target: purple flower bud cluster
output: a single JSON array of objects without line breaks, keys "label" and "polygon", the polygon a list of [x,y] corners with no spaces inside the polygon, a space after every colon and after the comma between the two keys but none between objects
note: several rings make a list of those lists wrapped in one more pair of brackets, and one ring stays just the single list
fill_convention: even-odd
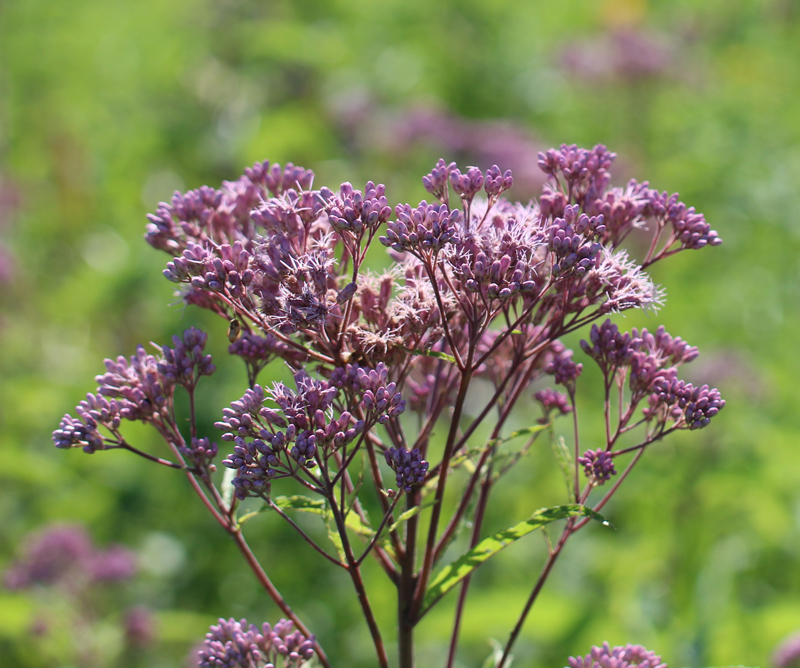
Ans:
[{"label": "purple flower bud cluster", "polygon": [[396,448],[392,447],[385,450],[384,455],[387,463],[396,475],[396,482],[399,488],[409,493],[413,488],[423,484],[429,467],[429,463],[421,458],[420,450],[416,448],[410,451],[403,448]]},{"label": "purple flower bud cluster", "polygon": [[253,167],[244,169],[245,175],[252,183],[261,185],[269,191],[274,198],[291,189],[307,190],[312,187],[314,176],[313,172],[289,162],[282,171],[280,164],[270,165],[269,161],[256,162]]},{"label": "purple flower bud cluster", "polygon": [[495,199],[508,189],[512,188],[514,182],[511,170],[501,171],[497,165],[493,165],[485,174],[484,189],[488,196]]},{"label": "purple flower bud cluster", "polygon": [[628,668],[635,665],[641,668],[667,668],[667,664],[662,662],[661,656],[639,645],[616,646],[612,648],[606,641],[601,647],[594,646],[589,654],[584,657],[572,657],[568,659],[569,668]]},{"label": "purple flower bud cluster", "polygon": [[56,447],[64,449],[81,446],[86,454],[90,454],[106,448],[106,442],[99,430],[100,425],[116,434],[121,422],[121,416],[119,404],[116,400],[89,393],[85,399],[75,408],[79,418],[74,418],[67,414],[62,418],[58,429],[54,431],[52,436]]},{"label": "purple flower bud cluster", "polygon": [[484,293],[486,299],[493,300],[497,299],[506,300],[521,294],[529,294],[537,288],[535,267],[524,258],[516,259],[508,254],[501,254],[496,260],[491,257],[492,250],[488,249],[478,250],[474,257],[470,254],[459,262],[457,258],[453,261],[454,269],[458,277],[462,280],[467,291],[471,293]]},{"label": "purple flower bud cluster", "polygon": [[374,230],[388,221],[391,216],[392,210],[385,196],[385,186],[381,184],[376,185],[371,181],[366,184],[363,192],[354,189],[350,183],[345,183],[341,185],[338,196],[325,187],[320,190],[320,196],[326,203],[329,223],[334,230],[340,234],[347,234],[357,239],[361,238],[365,231]]},{"label": "purple flower bud cluster", "polygon": [[561,149],[551,149],[544,153],[539,153],[539,167],[548,175],[557,180],[564,179],[570,198],[582,205],[587,197],[595,193],[599,194],[604,191],[610,180],[609,168],[616,157],[615,153],[609,152],[604,145],[596,145],[592,150],[579,148],[575,145],[562,144]]},{"label": "purple flower bud cluster", "polygon": [[5,586],[10,589],[24,589],[35,585],[58,586],[73,590],[97,584],[127,580],[136,573],[135,556],[123,546],[115,545],[104,550],[96,547],[88,533],[82,527],[73,525],[52,526],[31,536],[23,552],[23,557],[13,563],[4,576]]},{"label": "purple flower bud cluster", "polygon": [[379,237],[380,243],[398,252],[409,251],[415,254],[428,253],[435,254],[446,245],[457,240],[457,230],[462,217],[460,210],[451,210],[444,204],[428,204],[423,200],[415,210],[407,204],[397,206],[395,210],[397,221],[388,223],[386,235]]},{"label": "purple flower bud cluster", "polygon": [[564,415],[573,411],[573,407],[570,404],[567,396],[550,388],[546,388],[535,393],[534,398],[541,404],[545,414],[545,422],[552,411],[556,411],[559,415]]},{"label": "purple flower bud cluster", "polygon": [[198,654],[198,668],[275,668],[275,663],[282,657],[284,668],[298,668],[314,656],[314,636],[304,637],[300,631],[293,631],[293,622],[282,619],[273,627],[266,623],[259,628],[243,619],[239,621],[232,619],[219,619],[218,624],[210,627],[202,647]]},{"label": "purple flower bud cluster", "polygon": [[607,319],[600,327],[593,325],[590,332],[590,341],[582,340],[581,345],[582,350],[597,362],[608,382],[617,370],[630,364],[634,354],[641,345],[641,339],[633,337],[628,333],[620,333],[617,326]]},{"label": "purple flower bud cluster", "polygon": [[462,174],[459,169],[455,168],[450,171],[449,178],[454,191],[466,202],[471,202],[475,196],[482,188],[484,184],[484,177],[482,171],[476,167],[469,167],[466,174]]},{"label": "purple flower bud cluster", "polygon": [[120,355],[116,361],[105,359],[106,373],[95,378],[99,385],[97,392],[101,395],[117,399],[120,415],[126,419],[148,421],[157,418],[160,411],[164,410],[172,399],[175,384],[171,377],[165,376],[160,369],[163,360],[147,353],[143,346],[138,346],[136,354],[130,357],[130,361]]},{"label": "purple flower bud cluster", "polygon": [[167,382],[180,385],[192,390],[202,375],[211,376],[216,368],[212,361],[211,355],[204,355],[203,352],[209,335],[193,327],[186,330],[182,337],[173,336],[174,348],[162,347],[163,361],[158,364],[158,369]]},{"label": "purple flower bud cluster", "polygon": [[202,438],[192,437],[190,446],[180,446],[179,450],[181,454],[192,467],[212,473],[216,470],[213,461],[216,457],[218,453],[218,447],[216,443],[212,443],[208,438]]},{"label": "purple flower bud cluster", "polygon": [[712,230],[702,214],[696,212],[694,207],[687,207],[684,203],[677,200],[677,194],[673,194],[667,204],[667,213],[666,218],[672,226],[674,235],[682,248],[697,250],[707,245],[716,246],[722,244],[722,239],[718,237],[716,231]]},{"label": "purple flower bud cluster", "polygon": [[660,378],[655,381],[653,388],[654,392],[649,396],[649,408],[645,410],[645,417],[649,420],[655,419],[662,424],[669,418],[675,420],[677,428],[697,429],[707,426],[712,417],[716,416],[725,406],[725,402],[716,388],[710,389],[707,384],[696,388],[690,383],[680,380],[675,375],[669,378]]},{"label": "purple flower bud cluster", "polygon": [[664,326],[659,326],[655,333],[650,333],[645,327],[640,334],[635,327],[632,331],[632,336],[642,340],[641,349],[659,357],[666,364],[676,366],[693,361],[699,354],[697,347],[691,346],[680,337],[673,337],[665,330]]},{"label": "purple flower bud cluster", "polygon": [[546,374],[553,375],[556,383],[567,386],[574,385],[574,381],[582,374],[583,365],[575,362],[572,358],[574,354],[572,350],[565,348],[560,341],[554,341],[551,345],[552,357],[543,368]]},{"label": "purple flower bud cluster", "polygon": [[344,368],[340,367],[334,369],[331,378],[331,383],[337,387],[346,389],[352,392],[356,398],[361,400],[361,406],[364,410],[368,423],[376,422],[383,424],[403,413],[406,405],[401,393],[397,391],[397,383],[388,381],[388,368],[383,362],[379,362],[373,370],[356,364],[347,364]]},{"label": "purple flower bud cluster", "polygon": [[447,203],[448,198],[447,193],[449,177],[450,173],[456,169],[456,163],[452,162],[448,164],[441,157],[430,173],[422,177],[422,182],[425,190],[442,202]]},{"label": "purple flower bud cluster", "polygon": [[605,233],[602,216],[590,217],[583,213],[579,213],[579,205],[565,207],[564,218],[556,218],[547,231],[548,248],[553,254],[552,274],[556,277],[562,277],[571,273],[581,276],[597,265],[597,257],[603,247],[599,240]]},{"label": "purple flower bud cluster", "polygon": [[601,485],[608,481],[612,475],[616,475],[617,472],[614,466],[611,454],[604,450],[598,449],[596,450],[588,450],[577,460],[579,464],[583,466],[585,475],[597,485]]},{"label": "purple flower bud cluster", "polygon": [[312,379],[303,370],[295,374],[296,393],[281,383],[275,383],[268,396],[278,405],[278,411],[263,405],[267,396],[262,387],[257,385],[223,411],[223,421],[216,423],[216,427],[224,431],[221,439],[234,442],[234,451],[222,463],[227,467],[238,471],[233,483],[238,497],[264,494],[272,480],[293,475],[295,468],[291,462],[300,467],[315,468],[319,457],[328,457],[331,453],[355,440],[364,431],[364,422],[355,418],[348,410],[333,418],[331,406],[338,389],[325,381]]}]

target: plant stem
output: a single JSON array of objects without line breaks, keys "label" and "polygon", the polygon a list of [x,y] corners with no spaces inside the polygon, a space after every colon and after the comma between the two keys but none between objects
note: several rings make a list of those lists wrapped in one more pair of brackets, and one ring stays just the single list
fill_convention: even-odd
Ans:
[{"label": "plant stem", "polygon": [[[416,581],[414,576],[416,545],[419,515],[411,516],[406,524],[406,546],[400,562],[401,571],[398,589],[398,648],[400,668],[414,668],[414,651],[412,610]],[[409,510],[421,502],[419,489],[414,489],[408,494],[406,507]]]},{"label": "plant stem", "polygon": [[549,575],[554,564],[571,534],[572,534],[572,520],[569,520],[566,527],[562,533],[558,543],[549,556],[515,626],[506,645],[501,659],[496,668],[504,668],[509,655],[523,627],[528,614]]},{"label": "plant stem", "polygon": [[[260,563],[251,550],[240,530],[231,529],[228,531],[261,585],[281,610],[285,617],[291,620],[295,625],[306,637],[310,637],[311,633],[286,602],[270,580]],[[331,668],[331,664],[319,643],[315,641],[315,650],[322,665],[326,668]]]}]

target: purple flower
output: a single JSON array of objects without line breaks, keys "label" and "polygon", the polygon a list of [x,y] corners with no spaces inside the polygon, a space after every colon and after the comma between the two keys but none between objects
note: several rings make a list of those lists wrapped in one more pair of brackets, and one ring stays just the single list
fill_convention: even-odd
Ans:
[{"label": "purple flower", "polygon": [[601,647],[594,646],[589,654],[584,657],[572,657],[568,658],[569,668],[628,668],[633,665],[642,668],[667,668],[667,664],[662,662],[661,656],[656,654],[640,645],[617,646],[612,648],[605,641]]},{"label": "purple flower", "polygon": [[574,382],[580,375],[583,368],[582,364],[574,362],[572,358],[573,351],[565,348],[559,341],[556,341],[550,346],[554,353],[550,361],[545,365],[544,370],[548,375],[553,375],[556,383],[570,387],[574,387]]},{"label": "purple flower", "polygon": [[423,483],[429,467],[428,461],[422,460],[419,450],[416,448],[410,451],[400,448],[392,447],[383,452],[387,463],[396,475],[396,482],[399,487],[409,493],[413,487],[417,487]]},{"label": "purple flower", "polygon": [[201,375],[211,376],[215,370],[211,355],[204,355],[203,353],[208,337],[206,333],[193,327],[186,330],[182,337],[173,336],[174,348],[162,347],[163,361],[157,365],[158,370],[168,382],[180,384],[188,389],[193,389]]},{"label": "purple flower", "polygon": [[21,589],[36,585],[54,585],[72,588],[82,587],[97,583],[114,582],[128,579],[134,575],[136,570],[135,557],[130,551],[119,545],[112,546],[105,550],[97,549],[85,528],[75,525],[49,527],[30,536],[23,550],[23,557],[14,563],[5,574],[5,585],[10,589]]},{"label": "purple flower", "polygon": [[282,657],[285,668],[298,668],[314,655],[314,636],[306,638],[298,631],[293,631],[293,622],[282,619],[273,627],[266,623],[259,627],[249,623],[244,619],[237,621],[232,618],[227,620],[219,619],[218,624],[210,627],[202,647],[198,653],[199,668],[265,668],[273,665]]},{"label": "purple flower", "polygon": [[534,394],[534,398],[541,404],[546,416],[544,419],[545,423],[551,412],[556,411],[559,415],[564,415],[573,411],[573,407],[569,403],[569,398],[565,395],[549,388],[539,391]]},{"label": "purple flower", "polygon": [[782,642],[775,650],[772,657],[772,664],[777,668],[797,668],[800,664],[800,634],[795,634]]},{"label": "purple flower", "polygon": [[602,449],[586,451],[583,456],[578,458],[578,463],[583,466],[585,475],[597,485],[602,485],[613,475],[617,473],[614,466],[611,454]]},{"label": "purple flower", "polygon": [[585,353],[591,357],[597,362],[606,378],[606,382],[610,382],[613,375],[617,370],[630,364],[634,354],[641,345],[641,339],[633,337],[627,333],[620,333],[616,325],[607,319],[600,327],[593,325],[591,329],[589,342],[582,340],[581,346]]},{"label": "purple flower", "polygon": [[680,380],[672,373],[671,377],[657,379],[653,386],[654,392],[649,398],[649,408],[645,410],[645,417],[649,420],[655,419],[660,423],[664,424],[669,417],[676,422],[676,428],[698,429],[706,426],[715,415],[725,406],[725,402],[716,388],[710,389],[707,384],[696,388],[690,383]]},{"label": "purple flower", "polygon": [[396,206],[397,221],[388,223],[386,235],[379,237],[380,243],[398,252],[409,251],[417,254],[429,252],[435,254],[447,244],[457,240],[457,227],[461,219],[461,213],[457,210],[451,210],[444,204],[428,204],[424,200],[413,210],[409,204]]},{"label": "purple flower", "polygon": [[135,606],[126,611],[123,620],[123,625],[127,645],[131,647],[141,648],[145,648],[151,645],[156,638],[156,621],[151,611],[147,608],[143,606]]}]

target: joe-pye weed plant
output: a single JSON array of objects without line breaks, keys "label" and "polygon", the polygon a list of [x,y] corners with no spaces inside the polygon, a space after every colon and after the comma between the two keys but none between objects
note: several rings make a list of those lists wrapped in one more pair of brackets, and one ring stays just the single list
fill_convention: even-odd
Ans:
[{"label": "joe-pye weed plant", "polygon": [[[615,156],[600,145],[590,150],[565,145],[540,155],[539,165],[549,178],[538,201],[522,205],[502,197],[514,183],[510,171],[469,169],[464,173],[442,159],[422,181],[433,202],[390,206],[383,185],[315,189],[311,170],[258,162],[236,181],[179,194],[148,217],[147,242],[172,256],[164,272],[187,304],[211,310],[228,322],[229,352],[245,363],[250,387],[219,416],[224,458],[211,434],[199,433],[195,406],[199,381],[216,370],[204,348],[208,335],[192,327],[167,346],[108,361],[98,387],[53,432],[56,447],[127,451],[183,472],[200,501],[234,541],[261,585],[286,617],[273,626],[223,619],[211,629],[199,654],[199,666],[299,666],[308,661],[337,666],[272,582],[244,537],[247,520],[265,509],[292,526],[329,567],[347,571],[373,641],[377,666],[414,666],[414,628],[448,595],[457,599],[446,667],[453,667],[473,570],[525,535],[560,520],[560,533],[547,534],[548,555],[502,651],[491,660],[496,668],[509,667],[512,649],[543,586],[570,538],[593,520],[607,524],[600,513],[651,444],[678,430],[704,428],[725,404],[717,390],[679,380],[678,368],[698,356],[698,350],[663,329],[622,332],[605,316],[635,308],[655,310],[664,297],[645,269],[677,253],[722,243],[701,215],[674,196],[633,180],[624,188],[610,186],[609,168]],[[529,518],[509,518],[510,528],[488,536],[482,524],[497,483],[541,440],[554,443],[553,465],[563,467],[568,496],[563,505],[536,510]],[[603,381],[603,405],[579,409],[602,411],[605,426],[601,441],[581,444],[575,389],[583,367],[558,338],[588,327],[582,353],[599,366]],[[397,659],[391,662],[362,574],[370,559],[397,590]],[[662,665],[660,657],[638,646],[604,647],[569,662],[576,668],[593,666]],[[535,392],[542,416],[531,426],[513,431],[508,426],[515,406],[530,400],[530,384],[547,375],[564,389]],[[156,429],[168,447],[162,453],[144,452],[122,435],[123,420],[141,421]],[[620,244],[636,229],[648,230],[652,238],[641,262],[633,261]],[[295,384],[259,385],[259,373],[271,363],[289,366]],[[390,263],[382,274],[364,269],[367,251],[377,242],[388,248]],[[317,514],[331,541],[323,544],[295,521],[297,512]],[[553,436],[552,421],[563,416],[572,423],[571,444]],[[447,549],[461,532],[468,532],[468,547],[455,559]],[[188,396],[188,415],[175,410],[177,388]],[[474,391],[479,378],[490,393]]]}]

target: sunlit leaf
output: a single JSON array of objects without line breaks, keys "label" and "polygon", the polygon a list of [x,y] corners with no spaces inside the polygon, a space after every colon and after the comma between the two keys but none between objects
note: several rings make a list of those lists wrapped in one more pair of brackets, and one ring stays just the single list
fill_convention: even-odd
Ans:
[{"label": "sunlit leaf", "polygon": [[609,522],[600,514],[582,505],[571,504],[537,510],[530,518],[510,528],[500,531],[485,539],[458,559],[444,568],[431,582],[425,594],[422,609],[422,615],[451,589],[486,561],[509,545],[535,530],[555,521],[580,516],[589,517],[611,527]]}]

